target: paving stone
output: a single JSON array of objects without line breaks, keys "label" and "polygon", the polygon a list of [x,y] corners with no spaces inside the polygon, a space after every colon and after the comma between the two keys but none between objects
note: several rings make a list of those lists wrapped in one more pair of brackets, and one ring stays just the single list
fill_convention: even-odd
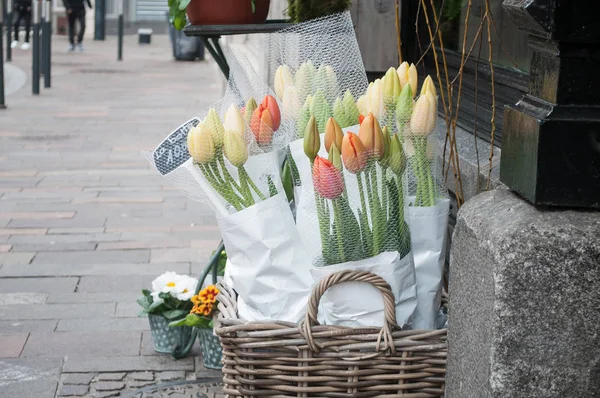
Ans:
[{"label": "paving stone", "polygon": [[114,304],[110,303],[100,303],[94,304],[91,303],[87,304],[52,304],[42,305],[16,305],[0,306],[0,319],[7,320],[22,320],[25,316],[28,320],[41,319],[50,319],[65,318],[78,319],[101,318],[109,318],[113,316],[114,312]]},{"label": "paving stone", "polygon": [[70,373],[63,375],[62,383],[66,385],[89,385],[89,384],[95,376],[95,373]]},{"label": "paving stone", "polygon": [[139,381],[154,381],[154,374],[151,372],[134,372],[129,375],[132,380]]},{"label": "paving stone", "polygon": [[7,253],[3,252],[0,255],[0,264],[16,264],[21,265],[30,264],[30,263],[36,254],[35,253],[23,252],[17,253],[11,252]]},{"label": "paving stone", "polygon": [[113,250],[115,251],[81,252],[68,252],[64,253],[44,252],[38,253],[33,261],[33,264],[79,264],[83,265],[88,264],[132,263],[146,263],[150,260],[150,250]]},{"label": "paving stone", "polygon": [[23,292],[19,293],[0,293],[0,305],[26,304],[42,304],[46,302],[48,294],[44,293]]},{"label": "paving stone", "polygon": [[94,242],[71,242],[67,243],[50,243],[46,244],[36,243],[32,243],[14,244],[12,248],[12,252],[27,252],[50,251],[82,251],[95,250],[97,244]]},{"label": "paving stone", "polygon": [[175,361],[169,356],[136,356],[102,357],[98,356],[86,357],[67,357],[64,366],[63,371],[70,372],[107,372],[130,371],[156,371],[179,370],[194,371],[194,363],[193,358],[188,357]]},{"label": "paving stone", "polygon": [[56,327],[58,321],[54,320],[14,320],[10,321],[0,321],[0,333],[9,333],[29,332],[34,331],[39,332],[50,331],[54,331]]},{"label": "paving stone", "polygon": [[60,389],[58,396],[60,397],[83,396],[87,394],[89,390],[89,386],[87,385],[63,385]]},{"label": "paving stone", "polygon": [[153,279],[155,279],[158,274],[152,275],[134,275],[112,276],[84,276],[82,277],[78,287],[78,292],[92,293],[105,292],[139,292],[141,295],[141,290],[145,288],[149,288]]},{"label": "paving stone", "polygon": [[95,243],[107,241],[118,241],[122,238],[120,234],[107,234],[84,231],[78,229],[77,232],[70,233],[66,232],[58,232],[55,234],[50,234],[37,236],[23,235],[12,235],[8,240],[9,243],[40,244],[73,243],[85,242],[86,243]]},{"label": "paving stone", "polygon": [[[137,276],[136,275],[152,277],[152,279],[168,270],[181,274],[188,274],[190,271],[190,263],[177,263],[167,264],[163,263],[149,264],[143,263],[143,268],[141,264],[127,263],[122,263],[115,261],[108,263],[91,263],[87,264],[62,262],[64,263],[44,264],[36,263],[34,259],[34,263],[26,267],[15,265],[5,265],[0,270],[0,276],[20,277],[25,276],[79,276],[110,275]],[[58,257],[69,254],[69,252],[59,252]],[[100,252],[87,252],[92,256]],[[133,291],[132,286],[127,289],[122,291]],[[79,254],[84,252],[70,252]]]},{"label": "paving stone", "polygon": [[191,246],[189,240],[156,240],[152,241],[136,240],[133,241],[107,242],[98,243],[97,251],[98,250],[137,249],[168,248],[182,248]]},{"label": "paving stone", "polygon": [[[145,331],[149,330],[149,324],[146,317],[136,317],[134,318],[124,318],[102,319],[92,319],[82,322],[76,319],[61,319],[58,324],[56,331],[87,331],[92,330],[100,332],[103,331]],[[142,308],[138,306],[138,312]]]},{"label": "paving stone", "polygon": [[136,389],[145,387],[146,386],[151,385],[155,383],[154,381],[133,381],[128,383],[128,387]]},{"label": "paving stone", "polygon": [[126,393],[126,391],[117,391],[119,390],[115,391],[97,392],[94,394],[94,398],[107,398],[120,396],[122,393]]},{"label": "paving stone", "polygon": [[0,218],[16,219],[51,219],[72,218],[75,216],[75,212],[45,212],[41,211],[23,212],[18,212],[0,212]]},{"label": "paving stone", "polygon": [[105,227],[72,227],[64,228],[56,227],[54,228],[50,228],[47,233],[50,234],[92,234],[103,233]]},{"label": "paving stone", "polygon": [[127,332],[119,331],[117,332],[59,332],[31,333],[22,355],[26,357],[54,356],[67,355],[82,357],[83,356],[109,356],[139,355],[139,350],[141,338],[141,332]]},{"label": "paving stone", "polygon": [[9,222],[7,226],[9,228],[46,228],[83,227],[87,228],[92,227],[103,227],[106,221],[106,217],[73,217],[75,218],[62,219],[64,218],[56,219],[14,219]]},{"label": "paving stone", "polygon": [[151,249],[151,263],[177,262],[207,262],[213,250],[217,247],[218,243],[210,248],[189,248],[167,249]]},{"label": "paving stone", "polygon": [[120,292],[114,293],[108,292],[92,293],[78,292],[80,291],[72,293],[50,293],[46,301],[48,303],[89,303],[124,302],[128,301],[135,302],[140,296],[142,292]]},{"label": "paving stone", "polygon": [[185,372],[183,371],[170,371],[168,372],[162,372],[158,374],[158,378],[161,382],[165,382],[179,380],[184,380],[185,378]]},{"label": "paving stone", "polygon": [[100,381],[122,381],[126,375],[126,373],[124,372],[120,372],[118,373],[102,373],[98,375],[97,380]]},{"label": "paving stone", "polygon": [[0,334],[0,358],[15,358],[19,357],[27,340],[29,333],[20,333],[18,334]]},{"label": "paving stone", "polygon": [[12,245],[10,244],[0,244],[0,252],[9,252],[12,247]]},{"label": "paving stone", "polygon": [[44,228],[0,228],[0,235],[44,235],[48,229]]},{"label": "paving stone", "polygon": [[63,362],[62,358],[48,358],[26,359],[19,358],[17,359],[4,359],[0,360],[0,396],[8,398],[55,398],[57,388],[60,376],[61,367]]},{"label": "paving stone", "polygon": [[46,278],[0,278],[0,292],[5,293],[36,292],[50,293],[53,292],[73,292],[78,282],[79,278],[73,277],[48,277]]},{"label": "paving stone", "polygon": [[107,382],[97,382],[93,384],[93,387],[98,391],[110,391],[121,390],[125,387],[125,383],[121,382],[111,382],[105,381]]}]

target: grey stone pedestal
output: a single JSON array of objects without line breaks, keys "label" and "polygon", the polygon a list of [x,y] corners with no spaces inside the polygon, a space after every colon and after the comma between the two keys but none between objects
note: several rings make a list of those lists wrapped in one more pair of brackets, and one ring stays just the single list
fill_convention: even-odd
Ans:
[{"label": "grey stone pedestal", "polygon": [[467,202],[459,212],[453,239],[450,272],[450,309],[447,398],[576,398],[600,397],[600,212],[545,210],[537,209],[506,189],[499,189],[481,194]]}]

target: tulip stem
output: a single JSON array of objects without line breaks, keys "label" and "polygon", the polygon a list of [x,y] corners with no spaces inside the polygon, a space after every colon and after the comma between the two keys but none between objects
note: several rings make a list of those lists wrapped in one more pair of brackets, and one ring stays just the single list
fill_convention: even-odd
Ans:
[{"label": "tulip stem", "polygon": [[241,185],[239,185],[231,175],[225,164],[223,154],[221,150],[219,150],[217,156],[219,158],[219,162],[225,179],[229,181],[240,193],[241,191]]},{"label": "tulip stem", "polygon": [[339,255],[341,262],[346,262],[346,258],[344,250],[344,244],[342,226],[342,216],[336,199],[332,199],[332,203],[334,215],[334,223],[336,231],[335,230],[337,240]]},{"label": "tulip stem", "polygon": [[207,180],[215,190],[222,197],[238,211],[242,211],[243,207],[240,203],[241,199],[223,183],[217,180],[214,174],[210,168],[210,164],[198,164],[204,175]]},{"label": "tulip stem", "polygon": [[[377,178],[376,171],[373,164],[367,166],[366,176],[367,182],[366,184],[371,208],[371,213],[373,237],[373,248],[372,254],[375,255],[379,254],[382,236],[381,237],[380,214],[380,205],[379,196],[377,190]],[[375,170],[375,177],[374,180],[372,174]]]},{"label": "tulip stem", "polygon": [[247,208],[255,204],[254,197],[253,197],[248,183],[248,179],[246,178],[247,174],[244,174],[245,171],[242,165],[238,169],[238,173],[240,181],[242,195],[246,200],[247,204]]},{"label": "tulip stem", "polygon": [[243,166],[239,168],[240,172],[240,177],[242,172],[244,176],[243,178],[248,182],[250,186],[256,193],[261,200],[265,200],[266,198],[264,194],[260,191]]},{"label": "tulip stem", "polygon": [[[330,265],[330,259],[328,241],[329,240],[325,238],[330,236],[329,227],[329,223],[324,221],[325,213],[324,208],[321,199],[316,190],[314,190],[315,203],[317,211],[317,216],[319,225],[321,241],[323,257],[326,264]],[[313,163],[311,163],[311,176],[314,168]]]},{"label": "tulip stem", "polygon": [[362,175],[361,177],[362,171],[360,171],[356,174],[359,190],[359,194],[360,198],[363,217],[363,220],[366,220],[364,227],[365,240],[367,244],[367,248],[369,253],[371,252],[372,248],[372,233],[368,223],[367,209],[365,199],[365,195],[363,186]]},{"label": "tulip stem", "polygon": [[396,181],[398,192],[398,197],[399,209],[398,207],[399,215],[399,233],[401,238],[401,242],[403,242],[403,238],[406,232],[405,229],[405,225],[404,192],[402,179],[402,175],[396,175]]}]

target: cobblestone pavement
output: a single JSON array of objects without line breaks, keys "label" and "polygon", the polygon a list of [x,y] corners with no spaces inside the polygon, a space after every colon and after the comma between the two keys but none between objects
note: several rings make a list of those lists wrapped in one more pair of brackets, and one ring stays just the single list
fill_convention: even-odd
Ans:
[{"label": "cobblestone pavement", "polygon": [[[139,47],[135,37],[126,37],[123,63],[116,62],[116,39],[110,36],[106,42],[87,41],[85,53],[66,54],[66,39],[54,38],[52,89],[43,89],[38,97],[31,96],[31,82],[7,97],[8,110],[0,111],[0,384],[1,396],[13,398],[54,398],[58,396],[109,397],[152,383],[205,376],[206,372],[195,355],[178,361],[154,353],[147,319],[138,317],[137,295],[155,276],[167,270],[198,274],[220,239],[210,208],[188,201],[151,170],[139,151],[153,149],[170,131],[221,96],[221,77],[214,62],[177,63],[172,60],[168,36],[153,36],[151,46]],[[13,64],[30,74],[31,53],[15,49]]]}]

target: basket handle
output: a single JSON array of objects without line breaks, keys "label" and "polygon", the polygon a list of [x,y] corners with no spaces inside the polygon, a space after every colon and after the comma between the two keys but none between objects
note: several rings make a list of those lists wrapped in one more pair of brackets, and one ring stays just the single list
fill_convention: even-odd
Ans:
[{"label": "basket handle", "polygon": [[384,325],[380,333],[380,339],[383,338],[385,350],[390,349],[395,353],[395,348],[391,334],[392,329],[399,328],[396,319],[395,298],[388,283],[384,279],[377,275],[370,272],[344,270],[329,275],[320,281],[318,285],[313,288],[307,307],[307,311],[305,319],[300,323],[300,332],[305,337],[310,348],[315,352],[319,352],[320,348],[313,338],[312,333],[312,326],[318,325],[318,309],[321,297],[327,290],[335,285],[347,282],[362,282],[369,283],[380,291],[383,297],[384,307]]}]

